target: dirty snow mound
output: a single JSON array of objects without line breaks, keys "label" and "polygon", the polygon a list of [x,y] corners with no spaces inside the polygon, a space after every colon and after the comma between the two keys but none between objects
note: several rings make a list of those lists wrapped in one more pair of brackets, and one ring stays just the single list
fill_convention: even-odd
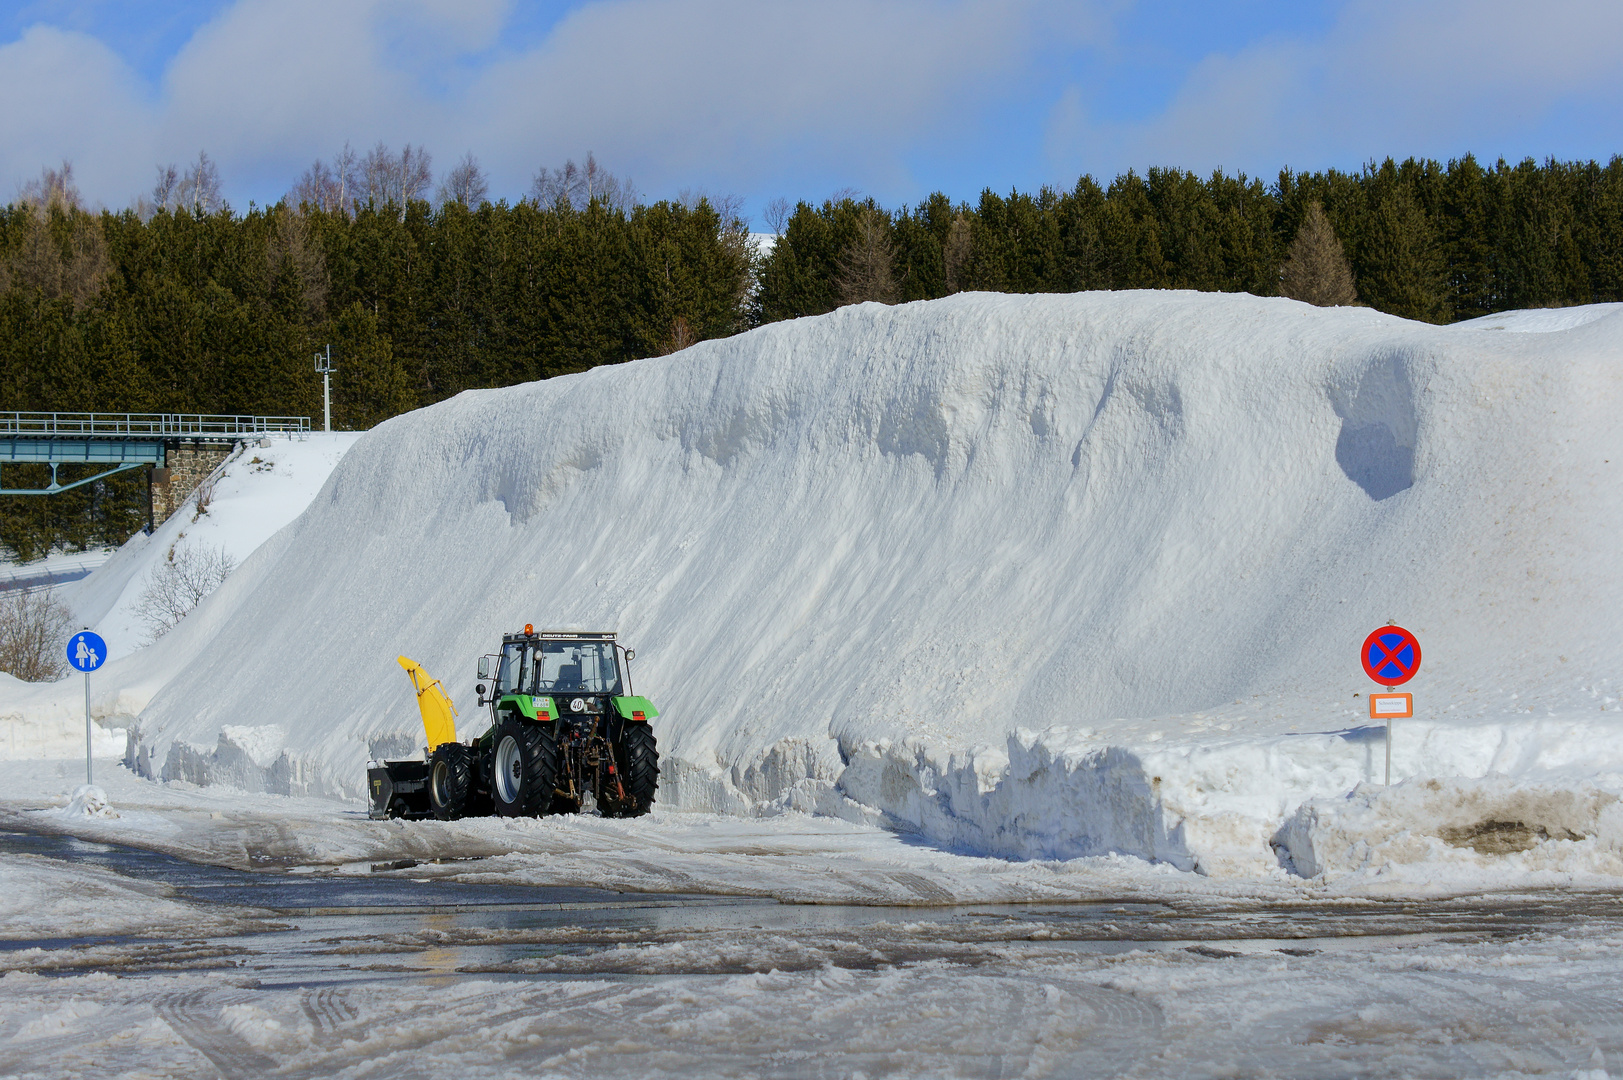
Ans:
[{"label": "dirty snow mound", "polygon": [[1589,784],[1516,783],[1502,774],[1473,779],[1445,778],[1415,779],[1386,788],[1364,783],[1344,798],[1311,798],[1287,821],[1274,840],[1299,875],[1343,879],[1352,876],[1410,884],[1421,880],[1439,887],[1478,887],[1505,873],[1584,876],[1600,873],[1623,877],[1623,806],[1616,791]]}]

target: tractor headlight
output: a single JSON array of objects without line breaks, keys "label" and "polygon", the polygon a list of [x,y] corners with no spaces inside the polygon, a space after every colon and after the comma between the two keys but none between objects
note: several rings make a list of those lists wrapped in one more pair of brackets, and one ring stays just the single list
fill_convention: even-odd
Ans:
[{"label": "tractor headlight", "polygon": [[572,712],[579,713],[587,712],[588,704],[584,698],[577,697],[570,702],[570,708]]}]

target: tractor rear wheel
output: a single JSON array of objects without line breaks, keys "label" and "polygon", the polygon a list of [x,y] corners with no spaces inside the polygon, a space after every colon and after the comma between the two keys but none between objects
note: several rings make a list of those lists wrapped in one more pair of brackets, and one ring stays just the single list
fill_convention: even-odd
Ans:
[{"label": "tractor rear wheel", "polygon": [[429,761],[429,785],[430,803],[435,817],[440,820],[454,820],[462,817],[467,812],[473,787],[474,771],[474,752],[472,748],[456,743],[444,743],[434,749]]},{"label": "tractor rear wheel", "polygon": [[616,776],[606,777],[603,786],[606,790],[598,795],[598,803],[605,817],[636,817],[648,813],[654,803],[659,773],[657,742],[650,726],[646,723],[628,721],[623,723],[619,737],[612,745]]},{"label": "tractor rear wheel", "polygon": [[558,749],[556,721],[541,723],[510,717],[501,722],[494,733],[491,775],[491,791],[496,813],[501,816],[540,816],[550,812],[557,778]]}]

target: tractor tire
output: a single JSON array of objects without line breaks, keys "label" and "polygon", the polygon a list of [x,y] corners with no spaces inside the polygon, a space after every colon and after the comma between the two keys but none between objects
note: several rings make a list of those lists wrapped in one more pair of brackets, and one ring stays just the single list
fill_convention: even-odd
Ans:
[{"label": "tractor tire", "polygon": [[646,723],[628,721],[622,725],[619,738],[612,743],[614,761],[624,799],[610,780],[604,785],[608,790],[597,797],[601,811],[605,817],[635,817],[647,814],[654,803],[660,769],[657,743],[651,727]]},{"label": "tractor tire", "polygon": [[496,815],[510,817],[540,817],[551,811],[556,783],[558,760],[557,721],[542,723],[510,717],[501,722],[494,733],[491,769],[491,794]]},{"label": "tractor tire", "polygon": [[430,803],[434,816],[440,820],[456,820],[467,814],[475,783],[475,752],[473,748],[456,743],[444,743],[434,749],[429,761],[429,785]]}]

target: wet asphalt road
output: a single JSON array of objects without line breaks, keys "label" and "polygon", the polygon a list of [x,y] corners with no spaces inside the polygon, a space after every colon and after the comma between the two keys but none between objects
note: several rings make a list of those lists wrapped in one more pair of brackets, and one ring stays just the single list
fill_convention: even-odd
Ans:
[{"label": "wet asphalt road", "polygon": [[[58,836],[0,832],[0,853],[29,854],[102,868],[135,879],[164,883],[188,900],[248,908],[269,930],[192,939],[173,937],[52,938],[0,943],[0,952],[41,949],[25,968],[49,974],[107,970],[123,974],[226,969],[253,975],[264,986],[308,986],[356,981],[604,975],[723,974],[794,967],[795,957],[865,950],[884,965],[939,958],[969,963],[1001,943],[1041,941],[1048,947],[1098,954],[1177,948],[1214,957],[1269,951],[1302,957],[1396,939],[1466,942],[1623,927],[1623,896],[1571,893],[1422,902],[1310,901],[1291,903],[1141,902],[916,908],[784,904],[751,898],[622,893],[586,888],[511,886],[413,878],[411,865],[381,864],[368,876],[239,870],[189,863],[161,853]],[[637,946],[713,941],[729,946],[664,969],[627,964]]]}]

